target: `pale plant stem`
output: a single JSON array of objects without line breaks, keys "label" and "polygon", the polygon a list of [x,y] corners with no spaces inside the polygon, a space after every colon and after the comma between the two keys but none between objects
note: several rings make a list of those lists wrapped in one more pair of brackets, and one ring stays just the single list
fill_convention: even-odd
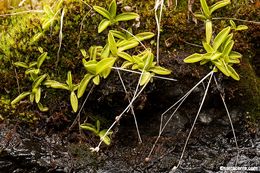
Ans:
[{"label": "pale plant stem", "polygon": [[61,15],[60,21],[60,25],[59,40],[59,46],[57,54],[56,67],[57,67],[59,62],[60,56],[60,52],[62,44],[62,39],[63,35],[62,31],[63,27],[63,22],[65,11],[65,9],[63,9]]},{"label": "pale plant stem", "polygon": [[0,17],[12,16],[17,15],[28,13],[44,13],[44,11],[42,10],[26,10],[28,11],[23,11],[9,14],[4,14],[0,15]]},{"label": "pale plant stem", "polygon": [[235,143],[237,150],[238,153],[237,154],[235,165],[236,167],[237,165],[239,154],[239,150],[240,152],[239,147],[237,141],[237,139],[234,128],[230,114],[227,106],[225,100],[224,96],[220,90],[220,87],[214,75],[214,80],[218,89],[219,89],[220,96],[224,105],[227,115],[229,120],[233,135]]},{"label": "pale plant stem", "polygon": [[[160,39],[160,25],[162,14],[163,7],[164,3],[164,0],[157,0],[155,4],[155,17],[157,28],[157,41],[156,45],[157,49],[156,53],[157,63],[159,66],[159,60],[160,60],[159,56],[160,52],[159,53],[160,45],[159,43]],[[159,7],[160,9],[159,17],[158,18],[157,11]]]},{"label": "pale plant stem", "polygon": [[211,83],[212,75],[213,77],[214,72],[212,72],[209,79],[205,92],[203,97],[199,108],[193,123],[188,135],[188,136],[185,142],[180,158],[178,163],[176,167],[175,165],[171,170],[170,173],[172,173],[176,171],[176,170],[181,164],[184,154],[185,151],[189,140],[192,132],[194,128],[198,117],[200,113],[202,107],[204,103],[206,96],[208,92],[209,87]]},{"label": "pale plant stem", "polygon": [[78,122],[80,126],[80,115],[83,108],[85,104],[93,90],[95,86],[94,84],[93,84],[84,101],[75,119],[69,129],[70,130],[75,126],[76,122]]},{"label": "pale plant stem", "polygon": [[104,139],[108,134],[109,132],[121,118],[126,111],[130,108],[134,101],[135,101],[145,88],[147,84],[145,84],[136,95],[137,96],[133,97],[131,101],[126,108],[122,111],[120,115],[116,117],[116,119],[106,132],[102,138],[101,138],[99,143],[97,147],[94,149],[98,149],[94,151],[98,151],[100,146],[104,140]]},{"label": "pale plant stem", "polygon": [[212,20],[233,20],[242,22],[251,23],[258,24],[259,26],[260,22],[255,21],[251,21],[240,19],[234,18],[220,17],[215,17],[217,18],[212,18]]},{"label": "pale plant stem", "polygon": [[[161,135],[168,124],[179,108],[186,99],[197,86],[201,84],[204,80],[208,78],[208,76],[212,75],[214,72],[212,71],[209,73],[202,79],[191,89],[182,97],[176,102],[171,106],[164,112],[162,113],[161,118],[160,126],[159,130],[159,134],[154,143],[147,158],[149,159],[158,141],[161,136]],[[164,115],[168,112],[179,103],[180,101],[180,103],[168,119],[164,125],[163,127],[163,119]]]},{"label": "pale plant stem", "polygon": [[[124,71],[137,74],[143,74],[140,72],[131,70],[118,67],[112,67],[112,69]],[[172,78],[170,78],[158,76],[155,75],[155,76],[152,77],[155,78],[171,81],[178,81],[176,79]]]},{"label": "pale plant stem", "polygon": [[[134,110],[133,105],[130,106],[130,107],[132,115],[133,115],[135,123],[137,133],[139,141],[139,143],[142,143],[142,139],[140,133],[138,124]],[[118,74],[123,87],[126,95],[127,95],[127,90],[121,75],[118,69],[117,72]],[[127,97],[129,103],[131,102],[128,96]]]}]

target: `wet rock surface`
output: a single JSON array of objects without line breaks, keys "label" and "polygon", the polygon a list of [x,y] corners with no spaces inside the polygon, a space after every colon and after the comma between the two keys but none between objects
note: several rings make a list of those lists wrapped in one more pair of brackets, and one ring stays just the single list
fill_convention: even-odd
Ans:
[{"label": "wet rock surface", "polygon": [[[139,120],[140,130],[143,142],[139,145],[134,123],[129,123],[130,117],[126,121],[122,120],[119,130],[114,137],[112,145],[108,147],[102,147],[100,153],[91,153],[87,144],[82,142],[72,142],[68,140],[72,134],[63,135],[53,133],[45,137],[37,135],[29,129],[25,129],[22,125],[1,124],[0,141],[1,152],[0,159],[0,173],[18,173],[22,172],[35,173],[52,172],[107,173],[125,173],[129,172],[138,173],[148,173],[169,172],[173,166],[177,164],[190,128],[190,119],[183,113],[178,113],[172,119],[162,135],[151,156],[150,161],[146,162],[145,160],[158,134],[159,123],[159,119]],[[203,121],[198,121],[192,134],[185,152],[182,163],[177,172],[225,172],[220,170],[220,167],[235,166],[238,151],[236,147],[230,125],[222,122],[227,122],[224,117],[218,118],[215,117],[212,121],[206,123]],[[258,129],[253,130],[246,126],[245,120],[241,120],[235,123],[235,129],[237,136],[238,144],[240,148],[238,157],[237,166],[246,167],[255,167],[260,166],[260,141]],[[235,110],[231,114],[237,114]],[[92,143],[95,148],[95,144],[97,141]],[[206,111],[201,115],[206,114]]]}]

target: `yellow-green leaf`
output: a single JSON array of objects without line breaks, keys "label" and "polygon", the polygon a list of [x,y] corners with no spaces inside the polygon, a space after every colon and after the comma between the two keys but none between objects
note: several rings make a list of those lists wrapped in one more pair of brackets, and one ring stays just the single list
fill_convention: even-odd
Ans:
[{"label": "yellow-green leaf", "polygon": [[42,53],[38,58],[37,61],[37,67],[39,70],[41,66],[44,61],[47,57],[47,52]]},{"label": "yellow-green leaf", "polygon": [[72,90],[73,86],[72,80],[72,76],[71,71],[68,71],[67,75],[67,79],[66,82],[68,85],[70,90]]},{"label": "yellow-green leaf", "polygon": [[230,0],[221,0],[223,1],[219,1],[211,6],[210,8],[210,12],[211,14],[216,10],[225,6],[231,3]]},{"label": "yellow-green leaf", "polygon": [[23,62],[15,62],[14,65],[18,67],[22,67],[27,69],[28,68],[30,67],[25,63]]},{"label": "yellow-green leaf", "polygon": [[69,90],[69,89],[68,85],[67,85],[63,83],[57,82],[59,81],[51,80],[47,80],[44,82],[44,86],[45,85],[49,87],[55,88],[56,89],[60,89]]},{"label": "yellow-green leaf", "polygon": [[238,25],[240,26],[236,26],[238,27],[234,30],[238,31],[243,30],[247,30],[249,28],[245,25]]},{"label": "yellow-green leaf", "polygon": [[41,89],[39,86],[37,89],[36,87],[34,94],[35,92],[35,102],[38,103],[39,103],[39,102],[41,98]]},{"label": "yellow-green leaf", "polygon": [[131,38],[136,40],[137,37],[138,40],[136,41],[141,41],[149,39],[153,37],[154,37],[155,34],[151,32],[142,32],[144,33],[140,33],[136,35],[134,35],[136,36]]},{"label": "yellow-green leaf", "polygon": [[138,46],[139,42],[135,40],[126,40],[122,41],[120,44],[116,45],[118,46],[118,51],[122,52],[123,51],[134,48],[134,47]]},{"label": "yellow-green leaf", "polygon": [[229,55],[230,58],[233,59],[237,59],[242,58],[242,54],[238,53],[240,52],[231,51]]},{"label": "yellow-green leaf", "polygon": [[112,2],[110,4],[109,9],[109,13],[112,19],[113,18],[116,16],[117,7],[116,0],[112,0]]},{"label": "yellow-green leaf", "polygon": [[77,112],[78,108],[78,99],[74,91],[72,91],[70,95],[70,101],[72,108],[74,112]]},{"label": "yellow-green leaf", "polygon": [[[109,130],[108,134],[106,129],[103,130],[98,133],[98,134],[101,140],[102,138],[103,140],[103,141],[106,145],[110,145],[111,144],[111,140],[109,136],[107,135],[110,135],[114,132],[110,131]],[[105,137],[106,132],[107,134]]]},{"label": "yellow-green leaf", "polygon": [[206,0],[200,0],[201,5],[203,12],[207,18],[209,18],[211,14],[208,6]]},{"label": "yellow-green leaf", "polygon": [[124,52],[118,52],[117,55],[125,60],[130,61],[128,62],[132,62],[133,61],[131,56],[128,54]]},{"label": "yellow-green leaf", "polygon": [[163,75],[168,75],[172,72],[171,71],[167,69],[160,66],[156,66],[152,68],[148,71],[150,71],[156,74]]},{"label": "yellow-green leaf", "polygon": [[110,24],[111,26],[111,22],[109,21],[110,20],[104,19],[99,23],[98,29],[98,33],[100,33],[106,29]]},{"label": "yellow-green leaf", "polygon": [[98,6],[94,6],[94,8],[93,6],[94,10],[106,18],[110,20],[111,18],[111,17],[108,11],[102,7]]},{"label": "yellow-green leaf", "polygon": [[44,107],[40,102],[38,103],[37,104],[37,105],[40,110],[40,111],[44,112],[48,111],[48,107]]},{"label": "yellow-green leaf", "polygon": [[118,51],[116,42],[115,41],[115,40],[113,35],[110,31],[108,35],[108,40],[109,48],[114,56],[115,55],[116,55]]},{"label": "yellow-green leaf", "polygon": [[99,75],[97,75],[93,78],[93,82],[95,85],[99,85],[100,81],[100,79]]},{"label": "yellow-green leaf", "polygon": [[228,65],[227,66],[230,76],[234,79],[237,80],[237,81],[241,79],[240,78],[239,76],[232,66]]},{"label": "yellow-green leaf", "polygon": [[230,27],[227,27],[225,28],[220,32],[218,34],[215,38],[213,44],[213,49],[216,50],[218,49],[221,44],[225,41],[231,29]]},{"label": "yellow-green leaf", "polygon": [[99,74],[103,71],[107,69],[110,69],[114,64],[116,60],[116,58],[105,58],[103,59],[97,63],[96,70],[96,74]]},{"label": "yellow-green leaf", "polygon": [[78,99],[79,97],[80,99],[83,95],[89,82],[93,76],[94,75],[88,74],[87,73],[81,81],[77,92]]},{"label": "yellow-green leaf", "polygon": [[211,45],[206,42],[204,40],[202,43],[204,48],[207,52],[208,53],[213,53],[214,51],[214,49],[210,46]]},{"label": "yellow-green leaf", "polygon": [[43,74],[45,75],[42,75],[35,79],[35,80],[32,85],[32,88],[37,88],[40,84],[41,86],[42,81],[47,77],[47,74]]},{"label": "yellow-green leaf", "polygon": [[212,36],[212,21],[210,20],[206,20],[205,24],[206,32],[206,43],[209,44],[210,44],[210,43]]},{"label": "yellow-green leaf", "polygon": [[187,63],[193,63],[201,61],[203,59],[203,55],[196,53],[193,54],[184,59],[184,62]]},{"label": "yellow-green leaf", "polygon": [[120,21],[126,21],[134,19],[140,16],[136,13],[130,12],[126,12],[121,14],[120,14],[115,17],[115,20],[119,22]]},{"label": "yellow-green leaf", "polygon": [[11,103],[11,105],[13,105],[19,102],[27,96],[31,94],[31,92],[24,92],[22,93],[14,99]]},{"label": "yellow-green leaf", "polygon": [[144,71],[141,78],[140,82],[140,86],[142,86],[148,83],[153,76],[152,73]]}]

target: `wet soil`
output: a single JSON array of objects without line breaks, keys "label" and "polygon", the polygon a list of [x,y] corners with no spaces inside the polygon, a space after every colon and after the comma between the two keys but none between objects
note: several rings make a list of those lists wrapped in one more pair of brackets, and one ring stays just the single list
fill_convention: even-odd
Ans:
[{"label": "wet soil", "polygon": [[[7,122],[1,123],[0,142],[1,151],[0,160],[0,173],[42,173],[46,172],[87,173],[150,173],[169,172],[172,167],[177,164],[193,119],[185,114],[191,111],[183,110],[176,114],[165,130],[157,145],[148,163],[145,160],[158,134],[159,122],[159,116],[153,116],[150,111],[147,115],[139,116],[138,120],[143,143],[139,144],[136,132],[133,117],[127,117],[123,118],[118,127],[118,131],[114,137],[110,147],[102,146],[100,153],[91,153],[89,149],[91,144],[93,148],[99,141],[94,137],[88,139],[88,142],[76,140],[80,138],[77,132],[68,132],[43,134],[41,131],[31,127],[27,124],[17,124],[13,125]],[[235,145],[233,135],[226,115],[222,111],[215,112],[212,109],[203,111],[198,121],[192,134],[183,158],[183,162],[177,172],[225,172],[220,170],[220,166],[235,166],[235,162],[238,151]],[[233,119],[239,147],[239,156],[237,166],[246,167],[260,167],[260,144],[259,129],[248,126],[244,115],[237,110],[231,110],[231,115]],[[205,119],[204,113],[213,118]]]}]

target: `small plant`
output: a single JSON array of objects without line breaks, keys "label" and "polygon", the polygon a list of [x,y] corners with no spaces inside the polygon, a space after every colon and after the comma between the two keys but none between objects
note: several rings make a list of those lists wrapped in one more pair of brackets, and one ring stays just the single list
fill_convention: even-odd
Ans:
[{"label": "small plant", "polygon": [[38,57],[37,61],[33,61],[29,63],[21,62],[15,62],[14,65],[18,67],[22,67],[26,69],[25,73],[26,75],[30,75],[30,77],[29,79],[33,82],[32,85],[32,89],[31,91],[23,92],[12,101],[11,104],[14,105],[19,102],[26,97],[29,96],[30,100],[31,104],[32,103],[35,101],[37,103],[38,107],[41,111],[47,111],[48,109],[48,108],[43,106],[40,102],[41,97],[41,93],[42,89],[41,86],[43,82],[47,77],[49,75],[45,74],[39,76],[40,72],[40,68],[44,61],[47,57],[47,52],[43,52],[41,48],[40,51],[43,53]]},{"label": "small plant", "polygon": [[80,128],[84,129],[82,130],[87,130],[91,132],[97,136],[101,138],[99,139],[103,139],[103,140],[106,145],[110,145],[111,141],[111,138],[109,136],[114,132],[110,131],[106,134],[107,130],[107,129],[100,130],[100,122],[101,121],[97,120],[95,125],[88,123],[84,123],[80,125]]},{"label": "small plant", "polygon": [[78,89],[79,85],[75,84],[73,84],[72,79],[72,75],[70,70],[67,74],[67,77],[66,84],[58,82],[59,81],[51,80],[47,80],[44,82],[44,86],[45,84],[46,86],[58,89],[62,89],[70,91],[70,101],[72,108],[74,112],[77,112],[78,108],[78,99],[75,93],[76,90]]},{"label": "small plant", "polygon": [[110,4],[108,10],[107,10],[104,8],[99,6],[95,6],[93,7],[95,11],[102,15],[102,16],[106,18],[101,21],[98,27],[98,33],[100,33],[105,30],[108,26],[115,24],[121,21],[126,21],[134,19],[140,16],[136,13],[130,12],[125,12],[117,15],[117,7],[116,0],[113,0]]}]

